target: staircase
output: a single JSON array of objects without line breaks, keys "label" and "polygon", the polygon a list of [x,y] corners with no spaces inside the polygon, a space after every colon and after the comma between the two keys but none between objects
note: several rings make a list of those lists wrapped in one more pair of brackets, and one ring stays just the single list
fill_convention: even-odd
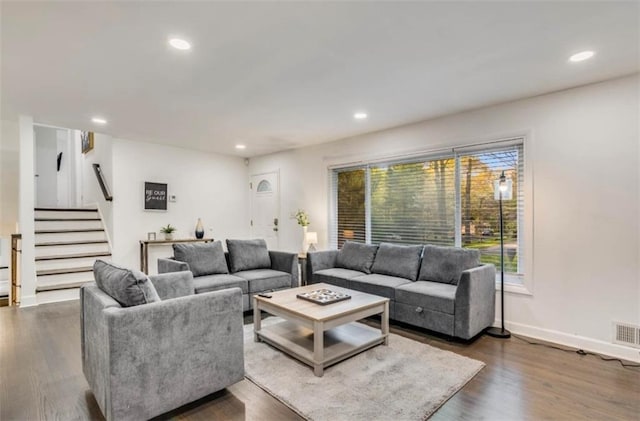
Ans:
[{"label": "staircase", "polygon": [[92,267],[96,259],[110,260],[111,256],[110,248],[101,218],[97,209],[75,208],[62,209],[50,208],[35,208],[35,259],[37,280],[36,285],[36,299],[39,304],[75,299],[79,298],[79,287],[85,283],[93,281]]}]

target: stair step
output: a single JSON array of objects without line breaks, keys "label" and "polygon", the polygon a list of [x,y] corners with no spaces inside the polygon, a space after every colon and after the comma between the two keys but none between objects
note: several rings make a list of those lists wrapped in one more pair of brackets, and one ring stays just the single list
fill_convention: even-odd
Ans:
[{"label": "stair step", "polygon": [[89,229],[67,229],[45,230],[39,230],[35,231],[35,234],[57,234],[76,233],[99,232],[104,232],[104,229],[100,228],[93,228]]},{"label": "stair step", "polygon": [[45,209],[41,208],[40,210],[36,209],[34,216],[34,219],[62,219],[66,220],[79,219],[93,219],[101,217],[99,213],[96,209],[77,209],[71,210]]},{"label": "stair step", "polygon": [[33,220],[38,221],[60,222],[73,221],[99,221],[102,219],[98,218],[36,218]]},{"label": "stair step", "polygon": [[71,300],[79,300],[79,288],[71,288],[69,289],[64,289],[43,291],[36,294],[36,301],[38,305],[43,304],[52,303]]},{"label": "stair step", "polygon": [[34,258],[37,261],[42,261],[55,260],[70,259],[85,258],[100,257],[111,256],[111,252],[98,252],[94,253],[88,253],[66,254],[60,255],[42,256]]},{"label": "stair step", "polygon": [[[109,244],[105,241],[100,243],[83,244],[77,245],[73,244],[69,245],[67,244],[50,246],[40,247],[35,247],[35,257],[48,256],[63,255],[85,253],[103,253],[110,252]],[[38,263],[44,263],[43,261]]]},{"label": "stair step", "polygon": [[82,230],[100,229],[105,230],[100,219],[84,219],[66,220],[64,219],[48,220],[43,221],[41,217],[40,220],[35,219],[35,232],[43,231],[68,232],[66,231],[81,232],[87,232]]},{"label": "stair step", "polygon": [[58,275],[76,273],[92,272],[93,268],[90,266],[86,267],[68,268],[62,269],[40,270],[36,272],[37,277],[38,276]]},{"label": "stair step", "polygon": [[42,288],[46,289],[50,286],[55,286],[67,284],[78,283],[90,282],[94,280],[94,275],[92,271],[88,271],[84,272],[80,272],[59,274],[46,275],[42,276],[38,276],[36,282],[36,288]]},{"label": "stair step", "polygon": [[88,240],[84,241],[78,241],[56,242],[52,242],[36,243],[35,245],[36,247],[53,246],[63,246],[72,245],[95,244],[107,244],[109,243],[105,240]]},{"label": "stair step", "polygon": [[[95,231],[93,232],[82,232],[60,233],[44,233],[36,234],[35,238],[36,244],[52,242],[77,242],[100,241],[107,241],[107,236],[105,231]],[[54,254],[53,252],[48,254]]]},{"label": "stair step", "polygon": [[98,210],[93,208],[34,208],[35,211],[50,211],[69,212],[98,212]]},{"label": "stair step", "polygon": [[38,286],[36,289],[36,293],[48,291],[52,291],[70,289],[79,288],[83,285],[93,281],[83,281],[77,282],[66,283],[54,285],[50,285]]}]

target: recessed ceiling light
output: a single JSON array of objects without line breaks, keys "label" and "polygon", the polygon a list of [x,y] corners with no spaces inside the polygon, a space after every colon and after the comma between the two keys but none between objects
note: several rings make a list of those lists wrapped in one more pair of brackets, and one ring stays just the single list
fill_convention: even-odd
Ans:
[{"label": "recessed ceiling light", "polygon": [[99,124],[103,125],[107,123],[107,120],[103,118],[99,117],[93,117],[92,120],[93,123]]},{"label": "recessed ceiling light", "polygon": [[595,53],[592,51],[584,51],[577,53],[570,56],[569,61],[574,62],[578,62],[586,60],[593,57]]},{"label": "recessed ceiling light", "polygon": [[358,120],[362,120],[367,118],[368,117],[367,113],[363,112],[357,112],[354,114],[354,118]]},{"label": "recessed ceiling light", "polygon": [[246,148],[246,146],[242,144],[239,144],[235,145],[235,148],[241,150],[247,149]]},{"label": "recessed ceiling light", "polygon": [[183,39],[177,38],[172,38],[169,40],[169,44],[173,47],[180,50],[190,50],[191,48],[191,44],[187,41]]}]

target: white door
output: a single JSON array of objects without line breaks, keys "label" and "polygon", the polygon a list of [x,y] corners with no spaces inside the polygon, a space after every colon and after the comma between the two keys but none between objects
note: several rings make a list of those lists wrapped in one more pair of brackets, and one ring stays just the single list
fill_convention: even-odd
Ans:
[{"label": "white door", "polygon": [[279,245],[279,227],[280,223],[279,218],[279,172],[272,172],[270,173],[251,175],[251,181],[252,213],[251,217],[252,231],[252,237],[265,239],[270,250],[277,250]]},{"label": "white door", "polygon": [[36,207],[47,207],[54,208],[58,206],[57,167],[57,143],[56,130],[48,127],[35,126],[34,130],[35,150],[35,199]]}]

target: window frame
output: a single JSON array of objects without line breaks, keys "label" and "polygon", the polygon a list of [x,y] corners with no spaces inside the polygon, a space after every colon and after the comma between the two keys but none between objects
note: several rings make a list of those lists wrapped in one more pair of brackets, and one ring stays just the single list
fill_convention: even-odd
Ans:
[{"label": "window frame", "polygon": [[[333,231],[337,224],[337,189],[334,189],[333,176],[334,172],[361,169],[365,169],[366,178],[365,189],[365,208],[366,240],[369,244],[371,240],[371,208],[370,175],[369,167],[377,165],[392,165],[398,163],[405,163],[449,157],[455,158],[455,216],[456,234],[455,245],[460,246],[462,218],[460,187],[459,155],[463,155],[502,149],[509,146],[522,145],[522,162],[523,168],[522,175],[523,179],[521,185],[524,205],[521,211],[522,222],[518,227],[518,243],[520,258],[521,274],[505,274],[505,291],[518,294],[533,295],[533,201],[532,136],[530,132],[523,133],[503,138],[445,148],[426,150],[417,150],[399,154],[367,155],[356,161],[334,156],[327,164],[328,183],[327,187],[328,197],[328,244],[331,249],[337,249],[337,235]],[[500,289],[500,268],[496,266],[496,288]]]}]

